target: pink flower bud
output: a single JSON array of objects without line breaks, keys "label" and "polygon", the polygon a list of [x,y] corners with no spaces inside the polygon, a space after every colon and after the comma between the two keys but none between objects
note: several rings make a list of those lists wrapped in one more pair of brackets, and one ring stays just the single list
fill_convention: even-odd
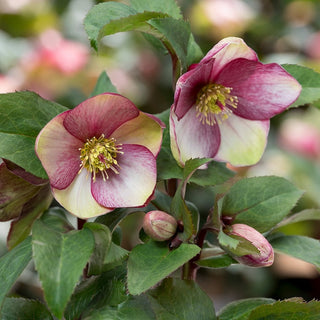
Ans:
[{"label": "pink flower bud", "polygon": [[[274,259],[274,252],[272,247],[265,237],[255,229],[247,225],[243,224],[235,224],[230,226],[230,228],[227,232],[228,235],[237,239],[240,240],[240,244],[238,246],[236,250],[231,253],[233,258],[242,264],[254,267],[263,267],[272,266]],[[237,253],[243,251],[242,247],[246,241],[252,244],[260,253],[256,253],[244,255],[237,255]],[[241,241],[241,237],[245,240],[242,246]]]},{"label": "pink flower bud", "polygon": [[174,217],[162,211],[154,210],[156,211],[151,211],[146,214],[144,218],[143,224],[143,228],[146,234],[150,236],[153,240],[160,241],[164,241],[169,239],[175,234],[177,227],[177,222]]}]

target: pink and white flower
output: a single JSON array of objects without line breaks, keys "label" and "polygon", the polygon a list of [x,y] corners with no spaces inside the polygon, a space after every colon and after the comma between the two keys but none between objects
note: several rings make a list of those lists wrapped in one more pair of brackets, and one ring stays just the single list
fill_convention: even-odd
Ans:
[{"label": "pink and white flower", "polygon": [[156,183],[156,158],[161,145],[163,125],[156,117],[142,112],[128,99],[118,94],[105,93],[88,99],[72,110],[66,111],[52,119],[42,130],[39,134],[36,141],[36,152],[49,177],[55,199],[70,212],[80,218],[87,218],[100,215],[119,207],[136,207],[146,205],[153,194]]},{"label": "pink and white flower", "polygon": [[298,98],[301,90],[301,85],[278,64],[263,64],[259,62],[256,53],[246,45],[242,38],[230,37],[222,40],[212,48],[199,63],[191,66],[188,71],[178,79],[173,103],[170,116],[170,127],[171,147],[174,157],[182,167],[189,158],[207,157],[219,161],[228,162],[234,166],[253,165],[259,161],[265,149],[269,130],[270,118],[282,112]]}]

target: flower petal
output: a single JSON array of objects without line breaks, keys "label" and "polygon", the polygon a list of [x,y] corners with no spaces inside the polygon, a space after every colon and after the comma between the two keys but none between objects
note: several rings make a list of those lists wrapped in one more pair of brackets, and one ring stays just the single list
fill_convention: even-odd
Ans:
[{"label": "flower petal", "polygon": [[126,122],[112,133],[112,137],[116,139],[117,144],[135,144],[142,145],[149,149],[155,157],[157,155],[160,149],[162,140],[162,124],[158,122],[153,118],[145,113],[140,112],[139,116],[133,119]]},{"label": "flower petal", "polygon": [[242,118],[232,114],[227,120],[223,121],[221,125],[219,125],[221,134],[221,142],[219,150],[214,159],[218,161],[228,162],[234,166],[241,166],[252,165],[258,162],[262,156],[266,146],[269,127],[269,120],[261,121],[253,121]]},{"label": "flower petal", "polygon": [[70,111],[66,111],[52,119],[40,132],[36,140],[35,149],[40,160],[50,179],[50,183],[54,188],[63,189],[67,187],[73,180],[79,171],[80,165],[80,153],[79,148],[83,147],[83,142],[72,135],[67,131],[63,125],[64,120]]},{"label": "flower petal", "polygon": [[99,205],[93,197],[91,191],[91,182],[92,180],[90,174],[88,177],[88,172],[84,169],[78,174],[70,185],[64,190],[60,190],[53,188],[52,189],[55,199],[67,210],[72,214],[80,218],[85,219],[93,217],[112,211],[113,209],[102,207],[104,206]]},{"label": "flower petal", "polygon": [[212,74],[213,78],[224,68],[224,66],[234,59],[243,58],[254,61],[258,61],[258,57],[254,50],[249,47],[241,38],[233,37],[227,37],[218,42],[206,55],[201,61],[200,63],[208,63],[214,59],[214,69]]},{"label": "flower petal", "polygon": [[69,132],[80,140],[85,141],[93,137],[100,137],[103,133],[107,138],[117,128],[127,121],[131,120],[139,115],[139,111],[135,105],[128,99],[118,94],[107,93],[95,96],[86,100],[72,110],[70,112],[64,120],[64,126]]},{"label": "flower petal", "polygon": [[115,174],[112,170],[108,171],[109,178],[105,182],[100,175],[97,175],[96,181],[92,183],[92,193],[97,202],[103,206],[115,208],[118,207],[136,207],[145,205],[153,193],[156,183],[156,161],[154,156],[145,146],[124,144],[122,147],[123,154],[120,154],[117,159],[120,167],[119,170],[119,174]]},{"label": "flower petal", "polygon": [[300,84],[278,64],[263,64],[259,62],[242,59],[236,59],[229,63],[221,72],[217,79],[217,83],[232,88],[231,94],[237,96],[239,101],[237,109],[233,109],[234,113],[242,117],[253,120],[266,120],[283,111],[298,98],[301,90]]},{"label": "flower petal", "polygon": [[170,118],[170,126],[171,148],[174,157],[182,167],[188,159],[195,158],[205,158],[203,157],[213,158],[217,153],[220,143],[220,133],[218,125],[211,126],[206,124],[202,124],[196,116],[197,112],[195,108],[191,108],[181,120],[178,120],[173,111],[171,111]]}]

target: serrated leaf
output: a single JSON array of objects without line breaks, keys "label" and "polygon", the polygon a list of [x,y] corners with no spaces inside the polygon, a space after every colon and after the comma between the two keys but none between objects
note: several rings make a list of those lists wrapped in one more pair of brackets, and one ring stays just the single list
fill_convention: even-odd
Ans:
[{"label": "serrated leaf", "polygon": [[27,299],[19,298],[6,298],[1,309],[1,320],[18,320],[16,319],[23,320],[37,319],[46,320],[52,320],[53,318],[49,311],[47,309],[44,304],[39,301]]},{"label": "serrated leaf", "polygon": [[275,302],[275,300],[274,299],[266,298],[252,298],[248,299],[243,299],[235,301],[223,307],[220,311],[218,316],[219,320],[247,320],[249,316],[252,311],[253,310],[259,306],[264,305],[271,304]]},{"label": "serrated leaf", "polygon": [[149,291],[147,295],[153,298],[151,302],[152,307],[156,315],[156,320],[174,320],[178,319],[199,320],[212,320],[216,319],[214,307],[212,301],[209,296],[206,295],[194,281],[188,280],[184,280],[169,278],[163,281],[161,285],[157,288]]},{"label": "serrated leaf", "polygon": [[304,236],[291,235],[289,236],[283,235],[285,236],[280,236],[273,239],[270,242],[275,251],[279,253],[283,253],[305,261],[315,265],[318,268],[320,268],[320,255],[317,253],[320,252],[320,242],[319,240]]},{"label": "serrated leaf", "polygon": [[48,305],[53,314],[58,318],[62,317],[65,308],[88,260],[94,249],[94,239],[90,230],[84,229],[63,234],[47,227],[43,222],[38,220],[35,223],[32,230],[32,235],[33,251],[36,269],[38,271],[44,292],[45,298]]},{"label": "serrated leaf", "polygon": [[105,71],[102,71],[100,75],[94,88],[92,92],[89,97],[92,97],[96,95],[108,92],[114,93],[118,93],[116,88],[112,83],[110,79]]},{"label": "serrated leaf", "polygon": [[309,104],[316,101],[320,99],[320,73],[313,70],[304,66],[298,65],[285,64],[281,66],[288,72],[301,84],[302,88],[301,94],[297,100],[290,106],[295,107],[306,104]]},{"label": "serrated leaf", "polygon": [[167,14],[172,17],[178,19],[182,18],[181,11],[175,0],[162,0],[161,2],[157,0],[131,0],[130,3],[131,7],[135,9],[138,12],[150,11],[150,12],[154,11],[155,12],[161,12]]},{"label": "serrated leaf", "polygon": [[83,227],[89,229],[93,233],[95,241],[95,247],[93,252],[90,258],[88,269],[88,274],[89,276],[93,275],[97,275],[102,273],[106,256],[111,244],[111,233],[108,227],[102,224],[98,223],[91,222],[87,222]]},{"label": "serrated leaf", "polygon": [[240,180],[234,184],[224,198],[222,206],[222,215],[234,217],[234,223],[241,223],[249,225],[262,233],[267,231],[273,227],[283,219],[289,213],[303,193],[292,184],[284,178],[273,176],[248,178]]},{"label": "serrated leaf", "polygon": [[34,148],[36,138],[41,129],[54,117],[60,113],[68,109],[58,104],[44,99],[32,92],[25,91],[5,94],[0,94],[0,137],[1,141],[0,148],[0,157],[7,159],[13,162],[36,176],[43,178],[48,178],[40,162],[35,153]]},{"label": "serrated leaf", "polygon": [[1,286],[0,295],[0,307],[6,295],[9,291],[21,273],[26,267],[32,258],[32,254],[31,237],[27,238],[12,250],[8,252],[0,258],[0,282]]},{"label": "serrated leaf", "polygon": [[311,301],[307,303],[295,301],[286,300],[284,301],[279,301],[272,304],[264,305],[258,307],[253,310],[247,320],[295,320],[318,320],[320,313],[320,301]]},{"label": "serrated leaf", "polygon": [[200,252],[200,248],[195,245],[182,243],[178,248],[170,251],[166,243],[150,241],[150,242],[136,246],[130,253],[128,261],[128,291],[134,295],[140,294],[153,286],[173,272]]}]

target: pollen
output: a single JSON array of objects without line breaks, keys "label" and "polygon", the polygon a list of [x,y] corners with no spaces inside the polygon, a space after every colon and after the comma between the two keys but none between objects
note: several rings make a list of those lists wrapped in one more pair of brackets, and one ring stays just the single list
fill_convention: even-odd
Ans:
[{"label": "pollen", "polygon": [[202,124],[206,124],[212,126],[216,124],[220,124],[229,117],[233,113],[232,109],[237,108],[238,102],[238,98],[231,94],[232,88],[217,84],[212,83],[205,86],[201,88],[197,95],[196,106],[197,113],[196,115],[199,119]]},{"label": "pollen", "polygon": [[99,138],[94,137],[90,139],[87,139],[87,141],[82,148],[79,148],[80,154],[80,161],[81,161],[79,173],[85,168],[92,177],[94,183],[97,175],[100,172],[105,182],[109,178],[108,171],[111,170],[116,174],[120,174],[118,170],[120,167],[118,163],[117,158],[118,154],[123,154],[121,144],[116,144],[116,140],[114,138],[106,139],[103,133]]}]

